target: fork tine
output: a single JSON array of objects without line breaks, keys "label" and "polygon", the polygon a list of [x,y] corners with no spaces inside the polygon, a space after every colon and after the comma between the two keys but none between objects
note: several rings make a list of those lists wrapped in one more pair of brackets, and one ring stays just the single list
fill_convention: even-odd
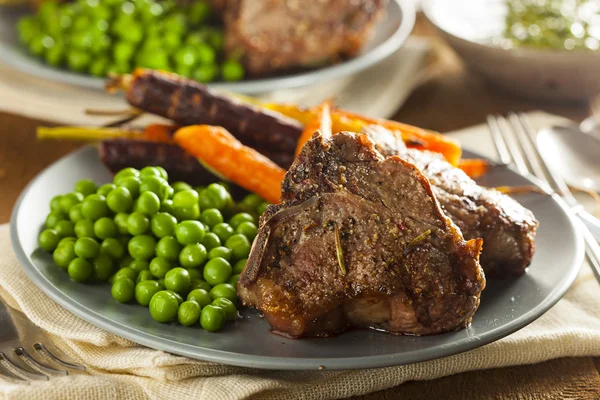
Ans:
[{"label": "fork tine", "polygon": [[545,181],[546,175],[543,168],[542,169],[540,156],[533,141],[529,128],[531,127],[526,126],[521,118],[522,115],[518,116],[514,113],[509,113],[508,117],[513,129],[513,131],[518,141],[533,174],[533,175]]},{"label": "fork tine", "polygon": [[60,370],[46,365],[40,362],[30,355],[24,348],[20,347],[15,349],[15,353],[19,356],[21,360],[31,368],[39,372],[47,375],[58,376],[63,376],[68,375],[68,370]]},{"label": "fork tine", "polygon": [[14,374],[7,369],[1,364],[0,365],[0,382],[4,381],[7,382],[15,384],[29,384],[29,381],[22,378]]},{"label": "fork tine", "polygon": [[512,158],[508,150],[506,143],[502,134],[497,120],[494,116],[488,115],[487,120],[488,127],[492,137],[497,152],[500,159],[501,163],[508,165],[512,164]]},{"label": "fork tine", "polygon": [[34,343],[34,349],[47,359],[51,360],[60,365],[67,368],[75,370],[83,371],[87,370],[85,366],[80,364],[68,362],[61,359],[51,352],[48,347],[41,343]]},{"label": "fork tine", "polygon": [[3,353],[0,353],[0,363],[4,368],[20,378],[28,380],[48,380],[48,376],[39,373],[35,373],[28,370],[19,365],[9,358]]},{"label": "fork tine", "polygon": [[514,130],[507,120],[502,116],[495,116],[499,129],[499,131],[507,145],[508,150],[511,155],[514,164],[521,175],[526,175],[531,173],[531,171],[523,156],[521,146]]}]

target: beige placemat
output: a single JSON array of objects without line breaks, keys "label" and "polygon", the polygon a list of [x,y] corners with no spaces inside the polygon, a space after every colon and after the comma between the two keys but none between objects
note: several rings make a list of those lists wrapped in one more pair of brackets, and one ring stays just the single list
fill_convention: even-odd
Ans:
[{"label": "beige placemat", "polygon": [[[53,302],[29,280],[18,264],[10,247],[8,226],[0,226],[0,296],[11,304],[23,311],[30,319],[50,333],[57,345],[76,360],[88,366],[88,374],[65,377],[46,382],[35,382],[28,386],[0,383],[0,394],[11,399],[97,398],[106,399],[182,398],[211,399],[263,398],[268,399],[316,399],[339,398],[363,394],[395,386],[407,381],[433,379],[466,371],[535,363],[560,357],[600,356],[600,288],[589,267],[585,264],[577,280],[562,300],[548,312],[529,326],[501,340],[466,353],[412,365],[357,371],[270,371],[233,367],[187,359],[140,346],[102,330],[80,319]],[[480,128],[461,133],[471,144],[478,143],[489,148],[486,132]],[[548,121],[548,117],[540,114],[536,118],[537,123]]]},{"label": "beige placemat", "polygon": [[[424,76],[426,60],[431,48],[430,42],[424,38],[413,37],[399,50],[383,62],[355,75],[336,80],[324,82],[309,87],[271,92],[258,96],[266,101],[293,102],[304,105],[314,105],[328,98],[334,98],[338,106],[354,111],[360,111],[370,116],[387,118],[393,115]],[[36,119],[62,124],[85,125],[99,125],[110,122],[112,118],[85,115],[85,109],[108,110],[122,110],[128,107],[122,96],[108,94],[101,91],[54,82],[30,76],[0,64],[0,110]]]}]

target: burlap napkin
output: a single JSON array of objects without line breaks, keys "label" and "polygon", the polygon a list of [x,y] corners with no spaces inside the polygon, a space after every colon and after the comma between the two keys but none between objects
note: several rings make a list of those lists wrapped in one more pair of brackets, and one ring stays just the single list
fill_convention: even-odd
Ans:
[{"label": "burlap napkin", "polygon": [[[74,359],[88,366],[88,373],[54,379],[48,382],[35,382],[28,386],[3,384],[0,380],[0,394],[12,399],[92,398],[108,399],[183,398],[208,399],[261,398],[270,399],[316,399],[341,398],[389,388],[410,380],[429,380],[466,371],[536,363],[560,357],[600,356],[600,287],[588,266],[584,265],[578,278],[566,295],[548,312],[529,326],[501,340],[466,353],[412,365],[357,371],[273,371],[248,369],[198,361],[172,355],[140,346],[102,330],[80,319],[53,302],[30,281],[17,262],[10,246],[9,227],[0,225],[0,296],[12,306],[23,311],[32,321],[47,331],[57,346]],[[458,133],[465,145],[493,157],[485,132],[480,127]],[[535,114],[531,116],[535,125],[542,126],[559,120],[545,114]]]}]

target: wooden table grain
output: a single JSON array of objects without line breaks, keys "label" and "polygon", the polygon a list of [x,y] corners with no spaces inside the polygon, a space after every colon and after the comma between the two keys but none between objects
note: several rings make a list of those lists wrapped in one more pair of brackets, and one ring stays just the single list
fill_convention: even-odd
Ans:
[{"label": "wooden table grain", "polygon": [[[427,78],[413,93],[395,117],[397,120],[443,132],[462,128],[484,122],[487,114],[515,111],[542,110],[567,117],[577,121],[586,117],[590,112],[588,102],[574,103],[548,103],[514,97],[489,86],[483,80],[467,70],[451,51],[440,41],[429,26],[420,17],[414,34],[429,36],[435,43],[435,54],[428,68]],[[403,399],[528,399],[600,399],[600,359],[587,358],[558,359],[539,364],[464,373],[431,381],[409,382],[395,388],[355,398],[364,400]],[[54,161],[79,147],[80,143],[54,141],[38,142],[35,138],[35,128],[44,122],[0,112],[0,223],[8,222],[11,210],[20,192],[35,175]]]}]

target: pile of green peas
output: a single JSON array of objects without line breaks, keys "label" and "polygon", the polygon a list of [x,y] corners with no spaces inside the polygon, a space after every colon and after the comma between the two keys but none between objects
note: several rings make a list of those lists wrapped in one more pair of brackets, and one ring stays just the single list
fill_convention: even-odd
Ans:
[{"label": "pile of green peas", "polygon": [[207,0],[192,1],[186,6],[179,6],[175,0],[77,0],[73,2],[60,3],[51,0],[43,2],[35,15],[21,17],[18,26],[20,39],[30,52],[52,66],[65,67],[74,71],[104,77],[111,73],[120,74],[129,73],[137,67],[165,70],[203,82],[211,82],[217,80],[234,81],[243,80],[245,73],[243,66],[235,59],[226,57],[224,50],[224,35],[222,27],[212,23],[212,10]]},{"label": "pile of green peas", "polygon": [[246,264],[253,241],[257,234],[257,220],[268,204],[256,194],[249,194],[236,204],[224,183],[193,188],[185,182],[168,183],[167,171],[160,167],[147,167],[142,169],[126,168],[116,173],[112,182],[98,187],[94,181],[85,180],[78,181],[72,192],[52,198],[44,229],[39,236],[39,246],[51,254],[56,265],[67,272],[72,280],[78,282],[110,282],[112,296],[117,302],[126,303],[134,301],[149,308],[151,316],[158,322],[178,321],[185,326],[193,326],[199,322],[203,329],[213,332],[222,329],[226,321],[237,318],[237,281]]}]

